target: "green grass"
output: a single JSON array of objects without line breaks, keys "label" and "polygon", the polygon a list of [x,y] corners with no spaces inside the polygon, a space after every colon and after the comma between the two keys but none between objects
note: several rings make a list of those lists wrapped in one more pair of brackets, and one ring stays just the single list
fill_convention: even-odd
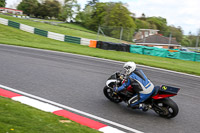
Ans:
[{"label": "green grass", "polygon": [[[12,99],[5,98],[0,96],[0,133],[98,133],[98,131],[88,128],[90,127],[83,126],[60,116],[55,115],[51,113],[44,112],[26,105],[10,100]],[[62,123],[63,121],[64,119],[64,123]]]},{"label": "green grass", "polygon": [[42,21],[55,22],[62,22],[64,21],[60,21],[55,19],[33,19],[31,18],[30,20]]},{"label": "green grass", "polygon": [[85,28],[79,24],[71,23],[66,23],[62,21],[56,20],[52,20],[38,19],[32,19],[32,18],[28,20],[33,21],[43,22],[41,21],[46,22],[61,22],[63,23],[59,23],[56,25],[66,28],[75,29],[76,30],[83,31],[95,34],[97,34],[97,30],[96,32],[94,31],[89,30],[86,28]]},{"label": "green grass", "polygon": [[[78,30],[75,30],[78,28],[80,28],[80,26],[75,26],[74,24],[64,24],[65,27],[61,27],[48,24],[37,22],[32,21],[27,19],[22,19],[13,17],[0,14],[1,19],[2,18],[9,19],[9,20],[24,24],[31,26],[48,31],[49,31],[53,32],[67,35],[72,36],[91,39],[97,40],[98,39],[104,41],[116,42],[120,42],[120,40],[108,37],[101,36],[97,37],[97,33],[93,33],[93,31],[91,31],[92,33],[87,32]],[[69,26],[73,26],[75,29],[68,28],[66,27]],[[81,28],[81,29],[86,30],[85,28]]]},{"label": "green grass", "polygon": [[80,25],[71,23],[62,23],[57,25],[65,27],[70,28],[71,28],[79,30],[88,32],[92,33],[96,35],[97,34],[97,30],[96,32],[94,31],[89,30],[85,28]]},{"label": "green grass", "polygon": [[45,49],[59,51],[73,53],[84,55],[87,55],[102,58],[109,59],[121,61],[134,61],[139,64],[161,68],[187,73],[191,74],[200,75],[200,62],[187,61],[175,59],[165,58],[153,56],[143,55],[130,53],[126,52],[112,51],[104,50],[96,48],[91,48],[87,46],[83,46],[78,44],[74,44],[53,40],[48,38],[33,34],[22,31],[8,26],[2,25],[0,23],[0,43],[5,44],[15,45]]}]

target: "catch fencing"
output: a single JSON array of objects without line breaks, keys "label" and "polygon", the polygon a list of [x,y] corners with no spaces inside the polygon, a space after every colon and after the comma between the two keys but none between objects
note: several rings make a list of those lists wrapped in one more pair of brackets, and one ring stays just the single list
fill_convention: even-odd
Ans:
[{"label": "catch fencing", "polygon": [[83,45],[85,45],[94,48],[98,48],[106,50],[110,50],[121,51],[139,54],[155,56],[163,57],[168,58],[184,60],[191,61],[195,61],[200,62],[200,53],[190,52],[181,51],[177,49],[173,50],[166,49],[160,48],[143,46],[137,45],[133,45],[118,43],[106,42],[93,40],[85,38],[75,37],[47,31],[19,23],[2,18],[0,18],[0,24],[6,25],[31,33],[46,37],[56,40],[61,41]]},{"label": "catch fencing", "polygon": [[102,41],[106,36],[109,37],[110,37],[121,40],[121,42],[123,41],[132,42],[133,38],[133,33],[134,35],[135,29],[133,28],[118,27],[108,26],[99,26],[98,29],[97,38]]}]

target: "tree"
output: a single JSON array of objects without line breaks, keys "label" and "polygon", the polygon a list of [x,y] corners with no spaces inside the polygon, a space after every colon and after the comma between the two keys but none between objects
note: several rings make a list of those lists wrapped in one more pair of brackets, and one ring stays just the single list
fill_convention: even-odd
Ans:
[{"label": "tree", "polygon": [[188,36],[183,36],[182,40],[181,41],[181,45],[183,46],[187,46],[187,47],[191,46],[192,43]]},{"label": "tree", "polygon": [[159,17],[149,17],[145,19],[147,20],[146,21],[151,24],[151,27],[149,28],[160,30],[161,34],[163,34],[164,36],[166,29],[167,31],[167,20],[165,18]]},{"label": "tree", "polygon": [[53,17],[57,18],[61,10],[61,5],[58,1],[54,0],[53,1],[49,0],[47,0],[41,5],[40,10],[41,8],[40,12],[41,11],[43,15],[43,17],[49,16],[47,17]]},{"label": "tree", "polygon": [[146,20],[146,16],[143,12],[141,16],[139,19],[142,20]]},{"label": "tree", "polygon": [[173,26],[168,26],[169,30],[172,35],[172,37],[175,37],[177,41],[177,42],[181,42],[181,41],[183,38],[183,32],[181,27],[176,28],[176,27],[172,25]]},{"label": "tree", "polygon": [[91,6],[86,6],[84,10],[78,13],[75,19],[76,22],[80,23],[85,27],[89,29],[90,23],[92,18],[91,17],[94,10],[93,9]]},{"label": "tree", "polygon": [[107,3],[108,7],[107,9],[106,7],[106,14],[104,18],[103,17],[104,22],[103,25],[111,27],[120,27],[120,32],[118,32],[115,30],[114,29],[110,32],[111,36],[116,37],[114,38],[119,38],[122,31],[123,29],[123,34],[122,38],[124,38],[124,40],[131,40],[135,29],[136,29],[136,26],[134,21],[131,16],[132,15],[131,13],[121,2],[117,3],[109,2],[111,3]]},{"label": "tree", "polygon": [[22,0],[18,6],[17,7],[18,10],[22,10],[25,14],[30,15],[34,15],[35,14],[39,4],[37,0]]},{"label": "tree", "polygon": [[80,8],[80,6],[77,2],[77,0],[65,0],[64,5],[62,8],[61,13],[59,17],[59,19],[65,21],[69,20],[72,21],[75,17],[75,15],[79,12]]},{"label": "tree", "polygon": [[89,6],[94,7],[96,4],[97,2],[98,4],[99,0],[90,0],[92,1],[88,1],[88,4],[87,2],[86,7]]},{"label": "tree", "polygon": [[191,43],[190,42],[190,47],[195,47],[196,43],[196,38],[198,38],[194,35],[189,35],[188,38],[189,39]]},{"label": "tree", "polygon": [[128,9],[124,6],[123,5],[122,3],[108,3],[108,8],[106,10],[106,14],[104,18],[104,25],[109,26],[117,26],[126,27],[135,28],[136,26],[133,20],[130,15],[131,15],[131,14]]},{"label": "tree", "polygon": [[114,2],[109,2],[101,3],[95,0],[91,1],[89,1],[84,10],[78,14],[77,19],[75,19],[82,23],[82,25],[83,25],[92,30],[97,31],[98,27],[101,26],[106,27],[104,30],[106,35],[118,38],[120,37],[120,32],[123,27],[123,38],[126,38],[126,40],[131,40],[133,33],[136,27],[134,20],[133,21],[134,14],[129,11],[123,3],[119,2],[118,3]]},{"label": "tree", "polygon": [[0,0],[0,7],[5,7],[6,3],[6,1],[4,0]]},{"label": "tree", "polygon": [[136,27],[137,25],[137,30],[142,29],[149,29],[150,27],[150,23],[149,23],[146,21],[140,19],[136,19],[135,21]]},{"label": "tree", "polygon": [[107,3],[96,3],[96,4],[93,9],[94,9],[91,16],[91,20],[87,22],[89,23],[89,29],[96,31],[97,31],[99,25],[102,25],[104,22],[104,18],[106,14],[106,10],[108,7],[107,8]]}]

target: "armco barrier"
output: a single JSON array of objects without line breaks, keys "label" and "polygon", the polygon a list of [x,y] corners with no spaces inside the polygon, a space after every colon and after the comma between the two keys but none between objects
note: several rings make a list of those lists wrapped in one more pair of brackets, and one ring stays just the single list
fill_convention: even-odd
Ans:
[{"label": "armco barrier", "polygon": [[196,53],[195,56],[195,61],[200,62],[200,53]]},{"label": "armco barrier", "polygon": [[178,59],[190,61],[195,61],[195,54],[197,53],[190,52],[180,51],[180,53]]},{"label": "armco barrier", "polygon": [[8,26],[15,27],[13,28],[18,28],[19,30],[20,26],[20,23],[19,23],[12,21],[9,20],[8,22]]},{"label": "armco barrier", "polygon": [[27,32],[32,33],[34,33],[34,27],[28,26],[29,25],[20,24],[20,29]]},{"label": "armco barrier", "polygon": [[144,55],[150,55],[154,56],[154,52],[155,48],[153,47],[144,47],[143,50]]},{"label": "armco barrier", "polygon": [[48,32],[48,36],[47,37],[55,40],[64,41],[65,35],[57,33],[52,32]]},{"label": "armco barrier", "polygon": [[84,45],[85,45],[89,46],[90,44],[90,39],[82,38],[81,39],[81,43],[79,44]]},{"label": "armco barrier", "polygon": [[143,54],[145,52],[143,50],[145,46],[135,45],[131,45],[130,48],[130,52],[132,53]]},{"label": "armco barrier", "polygon": [[154,51],[154,56],[165,57],[167,56],[168,50],[166,49],[159,48],[155,48]]},{"label": "armco barrier", "polygon": [[179,57],[180,52],[171,52],[169,50],[166,57],[169,58],[178,59]]},{"label": "armco barrier", "polygon": [[34,33],[39,35],[47,37],[48,31],[43,30],[35,28],[34,31]]},{"label": "armco barrier", "polygon": [[66,42],[73,43],[80,44],[81,40],[82,39],[78,37],[74,37],[66,35],[65,36],[64,41]]},{"label": "armco barrier", "polygon": [[61,34],[47,31],[43,30],[33,27],[23,24],[22,24],[12,21],[2,18],[0,18],[0,24],[2,24],[10,26],[16,28],[18,28],[24,31],[35,34],[50,38],[52,39],[66,42],[79,44],[88,46],[93,47],[97,48],[96,47],[97,42],[96,40],[92,40],[84,38],[75,37]]},{"label": "armco barrier", "polygon": [[3,18],[0,18],[0,24],[7,25],[8,25],[8,20]]}]

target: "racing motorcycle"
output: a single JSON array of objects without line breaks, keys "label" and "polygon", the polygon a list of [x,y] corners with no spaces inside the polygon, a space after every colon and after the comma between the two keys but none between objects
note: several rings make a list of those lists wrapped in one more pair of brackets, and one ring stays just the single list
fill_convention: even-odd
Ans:
[{"label": "racing motorcycle", "polygon": [[[177,105],[170,97],[177,95],[177,94],[180,89],[178,88],[177,88],[164,85],[160,86],[155,86],[154,92],[152,94],[148,99],[143,102],[149,108],[143,109],[143,111],[147,111],[150,109],[154,110],[159,116],[166,118],[172,118],[176,116],[178,114],[179,110],[178,106]],[[126,75],[119,72],[116,72],[108,78],[106,82],[106,85],[103,90],[105,96],[111,101],[115,103],[119,103],[123,101],[123,102],[128,103],[128,100],[133,97],[136,93],[131,85],[126,88],[126,89],[122,91],[117,93],[113,91],[114,87],[118,87],[122,85],[125,81],[126,79]]]}]

